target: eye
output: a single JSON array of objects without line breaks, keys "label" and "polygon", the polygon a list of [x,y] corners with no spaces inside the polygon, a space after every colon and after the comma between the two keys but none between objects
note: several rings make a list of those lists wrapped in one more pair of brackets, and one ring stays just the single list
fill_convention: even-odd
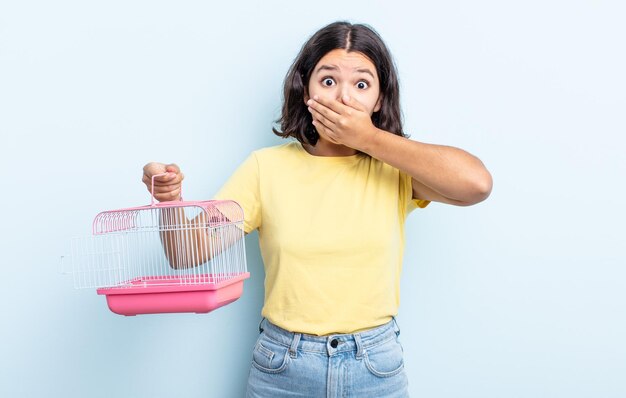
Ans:
[{"label": "eye", "polygon": [[330,87],[334,85],[335,83],[335,82],[332,78],[328,77],[326,77],[322,79],[322,85],[327,86],[325,87]]},{"label": "eye", "polygon": [[369,85],[366,81],[362,80],[363,81],[359,81],[356,85],[358,89],[362,89],[363,90],[368,88],[369,86]]}]

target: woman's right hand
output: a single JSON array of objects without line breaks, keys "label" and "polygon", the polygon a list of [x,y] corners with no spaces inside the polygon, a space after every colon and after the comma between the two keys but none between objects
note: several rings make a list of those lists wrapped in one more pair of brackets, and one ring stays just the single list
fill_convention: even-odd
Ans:
[{"label": "woman's right hand", "polygon": [[176,201],[181,199],[181,189],[184,176],[179,167],[175,164],[166,164],[154,162],[150,162],[143,167],[143,176],[142,181],[146,186],[150,193],[152,190],[152,176],[159,174],[168,173],[165,175],[154,178],[154,198],[159,201]]}]

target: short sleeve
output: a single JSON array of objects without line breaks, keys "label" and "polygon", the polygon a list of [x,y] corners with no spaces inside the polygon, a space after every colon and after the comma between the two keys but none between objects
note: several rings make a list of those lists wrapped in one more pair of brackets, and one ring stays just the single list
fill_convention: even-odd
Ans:
[{"label": "short sleeve", "polygon": [[258,159],[253,152],[237,169],[230,177],[214,197],[214,199],[221,200],[232,200],[238,203],[242,207],[244,214],[244,232],[248,233],[258,228],[261,224],[261,214],[259,170]]},{"label": "short sleeve", "polygon": [[404,215],[407,216],[411,212],[417,208],[425,208],[430,202],[429,200],[417,199],[413,199],[412,178],[407,174],[403,172],[400,172],[400,193],[401,201],[404,211]]}]

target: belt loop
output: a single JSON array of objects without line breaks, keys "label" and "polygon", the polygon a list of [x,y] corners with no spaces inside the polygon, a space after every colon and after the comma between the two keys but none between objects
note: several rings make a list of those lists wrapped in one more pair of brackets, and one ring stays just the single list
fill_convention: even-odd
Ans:
[{"label": "belt loop", "polygon": [[291,345],[289,349],[289,351],[291,358],[296,358],[297,354],[297,348],[301,337],[301,333],[294,333],[293,339]]},{"label": "belt loop", "polygon": [[263,321],[265,320],[265,316],[264,318],[263,316],[259,324],[259,334],[261,334],[264,330],[263,326],[262,328]]},{"label": "belt loop", "polygon": [[399,336],[400,334],[400,329],[397,321],[395,316],[392,316],[392,320],[394,325],[394,331],[396,334],[396,336]]},{"label": "belt loop", "polygon": [[353,335],[356,345],[357,348],[356,357],[357,360],[361,360],[361,359],[363,355],[363,344],[361,339],[361,335],[358,333],[357,333]]}]

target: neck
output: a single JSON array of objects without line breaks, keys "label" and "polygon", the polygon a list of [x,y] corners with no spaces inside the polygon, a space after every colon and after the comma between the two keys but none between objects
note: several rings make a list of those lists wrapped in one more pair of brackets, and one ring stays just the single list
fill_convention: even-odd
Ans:
[{"label": "neck", "polygon": [[303,144],[303,146],[308,153],[315,156],[326,156],[330,157],[351,156],[357,154],[357,150],[346,146],[332,143],[326,140],[320,138],[315,146],[307,144]]}]

